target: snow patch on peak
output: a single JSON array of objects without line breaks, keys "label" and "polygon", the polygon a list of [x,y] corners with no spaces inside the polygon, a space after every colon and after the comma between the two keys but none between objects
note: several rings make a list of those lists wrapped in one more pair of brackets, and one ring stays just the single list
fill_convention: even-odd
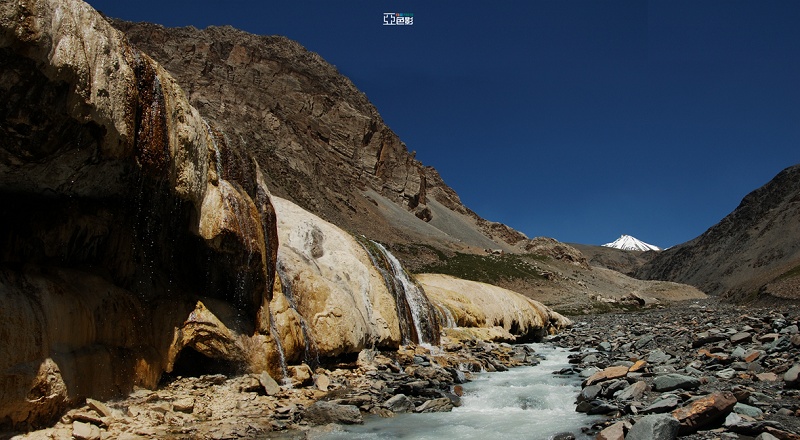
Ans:
[{"label": "snow patch on peak", "polygon": [[604,244],[601,246],[625,250],[642,251],[647,251],[651,250],[660,252],[661,248],[644,242],[629,235],[623,235],[613,242]]}]

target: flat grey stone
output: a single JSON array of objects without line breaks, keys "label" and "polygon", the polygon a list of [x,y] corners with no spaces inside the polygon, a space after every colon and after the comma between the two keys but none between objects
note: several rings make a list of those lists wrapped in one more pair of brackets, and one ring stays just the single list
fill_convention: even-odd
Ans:
[{"label": "flat grey stone", "polygon": [[624,440],[673,440],[677,438],[680,425],[679,421],[669,414],[655,414],[653,415],[648,415],[639,420],[630,430]]},{"label": "flat grey stone", "polygon": [[669,391],[678,389],[691,390],[698,388],[700,385],[699,379],[690,376],[686,376],[674,373],[656,376],[653,381],[653,389],[656,391]]}]

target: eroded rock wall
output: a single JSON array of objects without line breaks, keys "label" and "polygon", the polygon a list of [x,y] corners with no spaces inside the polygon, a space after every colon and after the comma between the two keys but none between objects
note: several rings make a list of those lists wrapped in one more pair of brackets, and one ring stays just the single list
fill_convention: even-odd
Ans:
[{"label": "eroded rock wall", "polygon": [[9,1],[0,3],[0,201],[5,207],[0,234],[0,334],[4,338],[0,352],[0,423],[21,426],[43,424],[83,397],[107,398],[130,390],[134,384],[154,388],[163,372],[172,370],[187,347],[210,359],[229,361],[231,369],[247,369],[254,350],[271,351],[270,344],[249,344],[250,337],[269,334],[269,310],[277,247],[274,215],[263,175],[246,153],[230,148],[190,105],[175,81],[156,63],[133,47],[90,6],[75,0]]}]

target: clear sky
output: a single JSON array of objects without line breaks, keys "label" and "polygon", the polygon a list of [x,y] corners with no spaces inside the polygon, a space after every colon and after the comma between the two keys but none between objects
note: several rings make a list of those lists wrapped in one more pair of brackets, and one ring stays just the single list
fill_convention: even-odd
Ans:
[{"label": "clear sky", "polygon": [[[434,166],[470,208],[489,220],[502,222],[532,236],[551,236],[561,241],[594,244],[608,243],[624,233],[665,248],[694,238],[732,211],[746,194],[767,182],[782,169],[800,162],[800,1],[752,0],[629,1],[535,0],[407,0],[221,1],[89,0],[90,4],[108,15],[132,21],[147,21],[169,26],[230,25],[257,34],[280,34],[296,40],[334,65],[364,91],[389,125],[424,164]],[[413,13],[412,26],[383,26],[383,12]]]}]

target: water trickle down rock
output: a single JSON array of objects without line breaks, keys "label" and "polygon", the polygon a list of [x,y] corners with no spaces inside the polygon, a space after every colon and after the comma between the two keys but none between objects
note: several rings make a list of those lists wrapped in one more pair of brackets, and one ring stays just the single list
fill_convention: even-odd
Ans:
[{"label": "water trickle down rock", "polygon": [[[399,323],[394,299],[387,289],[382,276],[372,263],[368,254],[351,235],[284,199],[273,197],[273,203],[277,212],[279,240],[278,265],[281,269],[281,284],[286,284],[294,301],[294,308],[289,307],[287,300],[285,311],[276,309],[275,315],[279,331],[283,337],[287,359],[302,359],[306,347],[302,340],[302,331],[294,310],[305,319],[308,333],[316,343],[319,357],[332,357],[347,353],[356,353],[365,348],[398,348],[401,339]],[[285,343],[294,330],[299,336],[295,345]],[[275,296],[286,297],[276,287]]]},{"label": "water trickle down rock", "polygon": [[184,355],[232,370],[276,369],[274,342],[270,344],[269,303],[272,297],[277,245],[276,223],[264,177],[247,155],[217,143],[213,132],[189,103],[172,78],[146,55],[136,50],[93,9],[78,0],[35,0],[0,4],[0,153],[0,198],[5,206],[15,207],[3,216],[0,238],[0,320],[0,424],[36,426],[50,421],[66,407],[86,397],[106,399],[129,390],[135,385],[155,387],[162,373],[185,365]]},{"label": "water trickle down rock", "polygon": [[390,272],[393,281],[390,286],[394,292],[395,300],[404,306],[398,305],[398,311],[403,310],[407,314],[407,318],[413,325],[413,332],[410,337],[411,341],[420,344],[438,345],[440,337],[439,333],[440,325],[435,309],[425,294],[424,290],[411,279],[395,256],[379,243],[373,242],[380,252]]}]

